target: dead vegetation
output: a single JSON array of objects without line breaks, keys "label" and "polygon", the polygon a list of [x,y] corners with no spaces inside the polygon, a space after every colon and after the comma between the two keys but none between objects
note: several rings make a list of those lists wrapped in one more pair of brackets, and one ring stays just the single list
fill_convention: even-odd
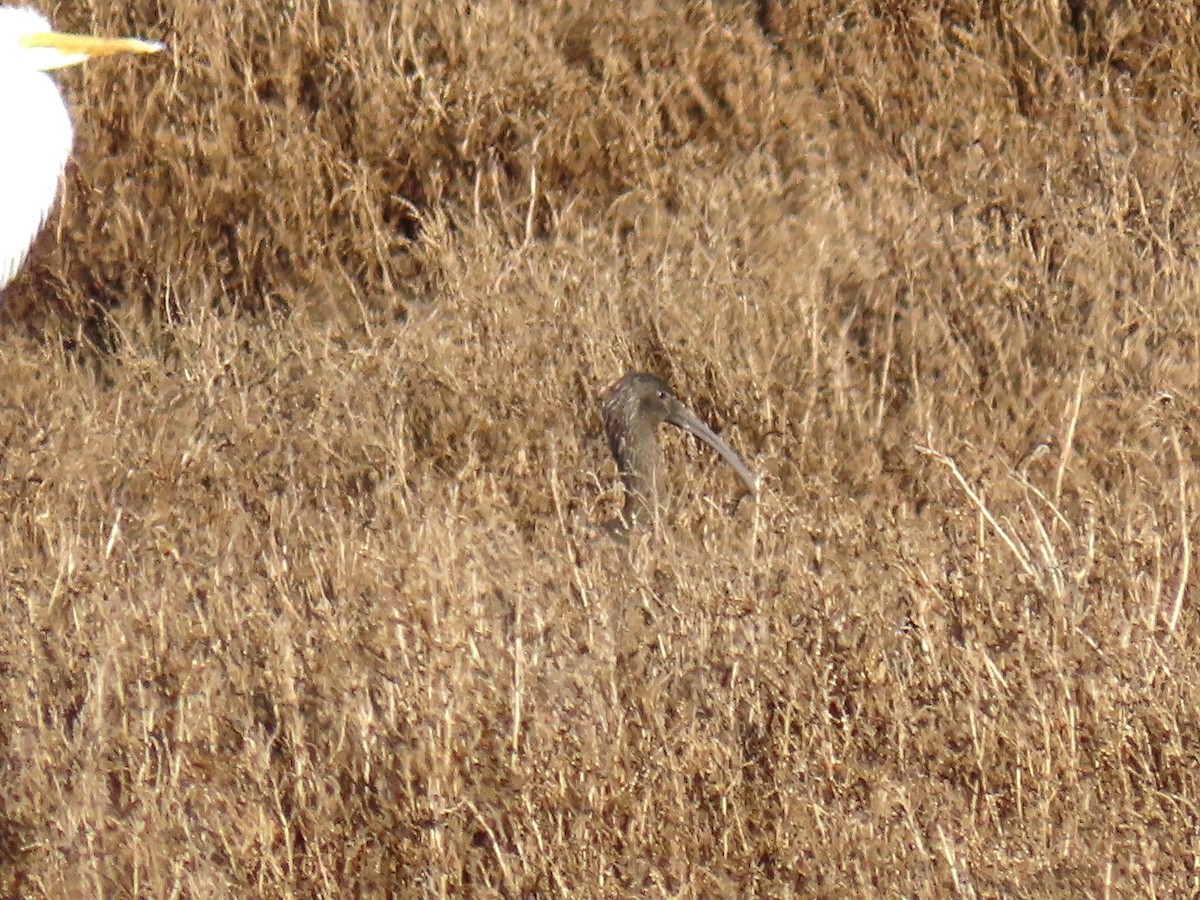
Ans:
[{"label": "dead vegetation", "polygon": [[[80,132],[62,210],[7,296],[0,354],[0,772],[0,892],[41,896],[660,895],[1183,895],[1197,891],[1199,670],[1194,560],[1200,277],[1196,264],[1200,33],[1183,3],[664,3],[652,4],[267,2],[72,2],[50,11],[59,26],[166,38],[174,58],[104,63],[64,78]],[[620,505],[596,406],[603,387],[632,366],[662,374],[766,476],[761,503],[735,505],[735,480],[706,450],[667,434],[674,471],[673,526],[626,550],[593,533]]]}]

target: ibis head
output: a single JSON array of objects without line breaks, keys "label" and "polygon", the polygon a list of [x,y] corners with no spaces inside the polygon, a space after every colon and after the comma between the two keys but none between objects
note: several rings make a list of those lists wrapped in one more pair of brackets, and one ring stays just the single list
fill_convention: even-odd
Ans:
[{"label": "ibis head", "polygon": [[690,433],[711,447],[735,470],[752,494],[757,491],[756,478],[735,451],[703,421],[678,400],[663,381],[655,376],[641,373],[629,373],[608,389],[603,400],[602,412],[610,449],[617,463],[627,492],[622,523],[629,528],[653,518],[657,511],[662,467],[662,457],[658,437],[658,427],[665,422]]}]

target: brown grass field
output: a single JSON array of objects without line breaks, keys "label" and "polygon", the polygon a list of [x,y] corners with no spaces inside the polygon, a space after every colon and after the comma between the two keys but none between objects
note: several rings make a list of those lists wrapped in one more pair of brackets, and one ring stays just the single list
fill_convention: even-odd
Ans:
[{"label": "brown grass field", "polygon": [[[104,59],[60,76],[78,127],[62,202],[4,301],[0,363],[0,895],[57,897],[644,896],[1186,896],[1200,891],[1200,598],[1191,548],[1200,504],[1200,21],[1185,2],[684,2],[666,3],[50,0],[36,4],[64,29],[137,34],[170,43],[161,57]],[[623,547],[596,530],[622,503],[598,412],[603,388],[631,367],[659,373],[763,475],[757,504],[707,448],[671,429],[669,522]]]}]

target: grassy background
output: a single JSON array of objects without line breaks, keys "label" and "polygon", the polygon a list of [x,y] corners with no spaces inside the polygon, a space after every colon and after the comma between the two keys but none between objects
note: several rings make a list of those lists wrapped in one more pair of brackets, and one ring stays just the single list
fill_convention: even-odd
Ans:
[{"label": "grassy background", "polygon": [[[6,298],[0,357],[0,892],[53,896],[346,896],[354,893],[645,896],[886,894],[1179,895],[1198,890],[1200,641],[1190,543],[1197,502],[1199,32],[1185,3],[627,3],[125,2],[43,4],[59,27],[166,39],[170,55],[100,62],[61,77],[79,127],[62,206]],[[600,392],[630,367],[662,375],[765,476],[760,503],[735,505],[736,479],[696,443],[666,434],[674,494],[667,531],[622,549],[593,532],[621,503],[598,417]]]}]

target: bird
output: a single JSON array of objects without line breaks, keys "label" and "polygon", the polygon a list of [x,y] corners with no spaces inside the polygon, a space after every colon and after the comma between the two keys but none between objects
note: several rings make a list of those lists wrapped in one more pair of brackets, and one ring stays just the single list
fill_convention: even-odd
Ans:
[{"label": "bird", "polygon": [[623,533],[653,521],[658,514],[662,464],[662,455],[658,440],[658,426],[666,423],[691,433],[714,449],[737,473],[753,496],[757,496],[757,479],[731,446],[678,400],[664,382],[655,375],[630,371],[606,390],[602,402],[602,415],[609,446],[623,481],[626,496],[621,520],[613,525],[614,532]]},{"label": "bird", "polygon": [[0,291],[15,277],[54,203],[73,141],[73,129],[67,106],[49,71],[82,63],[92,57],[122,53],[153,53],[164,49],[160,43],[133,38],[107,38],[55,32],[46,18],[36,11],[22,7],[0,6],[0,199]]}]

